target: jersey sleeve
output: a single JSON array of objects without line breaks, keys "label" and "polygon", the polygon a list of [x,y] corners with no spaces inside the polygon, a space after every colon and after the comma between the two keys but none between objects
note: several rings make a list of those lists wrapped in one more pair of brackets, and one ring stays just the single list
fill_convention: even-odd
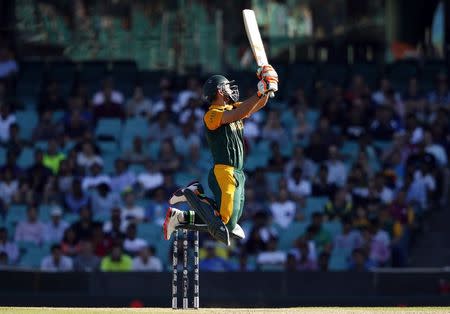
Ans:
[{"label": "jersey sleeve", "polygon": [[209,130],[214,130],[220,127],[222,119],[223,111],[224,110],[215,109],[211,109],[206,112],[206,113],[204,117],[204,121],[206,126]]}]

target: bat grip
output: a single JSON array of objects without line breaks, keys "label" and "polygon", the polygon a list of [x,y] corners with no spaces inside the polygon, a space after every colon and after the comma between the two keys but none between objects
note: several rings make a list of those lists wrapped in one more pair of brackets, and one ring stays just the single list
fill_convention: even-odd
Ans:
[{"label": "bat grip", "polygon": [[272,98],[275,96],[274,92],[272,91],[269,92],[269,97]]}]

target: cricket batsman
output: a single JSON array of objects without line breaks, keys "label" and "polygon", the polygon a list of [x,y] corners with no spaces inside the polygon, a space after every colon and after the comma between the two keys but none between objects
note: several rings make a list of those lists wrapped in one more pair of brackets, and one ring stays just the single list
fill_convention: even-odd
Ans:
[{"label": "cricket batsman", "polygon": [[[243,213],[245,180],[244,167],[244,154],[243,119],[247,118],[265,106],[268,100],[269,92],[276,92],[278,88],[278,75],[272,65],[265,65],[258,68],[257,75],[259,81],[257,85],[257,93],[240,103],[238,86],[221,75],[214,75],[207,79],[203,87],[203,95],[209,107],[203,118],[206,133],[207,141],[213,157],[214,164],[208,175],[208,184],[214,195],[213,199],[205,196],[201,184],[197,181],[191,183],[187,186],[176,191],[169,200],[170,206],[167,211],[163,229],[165,239],[169,240],[176,227],[181,224],[206,224],[209,232],[215,239],[229,245],[230,233],[239,238],[245,238],[243,230],[237,223]],[[171,206],[181,202],[188,202],[192,210],[182,211]]]}]

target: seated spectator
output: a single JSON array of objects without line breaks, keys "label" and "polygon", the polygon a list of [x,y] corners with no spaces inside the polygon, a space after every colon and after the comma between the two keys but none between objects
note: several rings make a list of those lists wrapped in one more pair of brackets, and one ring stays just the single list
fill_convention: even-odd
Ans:
[{"label": "seated spectator", "polygon": [[67,211],[71,213],[78,213],[83,208],[90,204],[89,196],[82,190],[81,183],[79,179],[74,179],[72,183],[71,190],[65,194],[64,199],[64,205]]},{"label": "seated spectator", "polygon": [[[192,126],[192,131],[198,133],[199,129],[203,126],[203,117],[205,112],[202,107],[202,103],[200,99],[196,98],[190,98],[187,103],[187,104],[181,111],[178,115],[179,117],[179,124],[183,125],[187,124]],[[247,127],[246,130],[247,132]]]},{"label": "seated spectator", "polygon": [[164,174],[164,178],[163,185],[160,187],[165,190],[164,191],[167,199],[169,199],[174,191],[178,190],[179,187],[180,186],[175,183],[175,177],[173,173],[167,172],[165,173]]},{"label": "seated spectator", "polygon": [[443,72],[442,72],[437,75],[436,79],[435,88],[432,92],[430,92],[428,96],[428,100],[432,107],[433,108],[440,107],[440,106],[444,107],[448,107],[450,104],[450,92],[448,86],[448,79],[447,75]]},{"label": "seated spectator", "polygon": [[367,209],[363,206],[358,206],[357,208],[356,206],[355,214],[353,218],[353,224],[354,228],[359,229],[367,228],[369,225],[368,213]]},{"label": "seated spectator", "polygon": [[224,272],[233,270],[232,264],[227,261],[222,257],[218,256],[216,252],[215,242],[208,241],[204,245],[206,252],[206,256],[201,260],[199,266],[202,271],[210,272]]},{"label": "seated spectator", "polygon": [[310,226],[308,226],[305,236],[306,241],[313,241],[318,252],[326,251],[329,252],[332,246],[332,239],[331,235],[323,226],[324,215],[320,212],[316,212],[312,214],[312,218]]},{"label": "seated spectator", "polygon": [[308,145],[305,149],[304,152],[306,157],[309,158],[316,163],[321,163],[325,161],[327,155],[323,153],[328,150],[328,148],[323,142],[319,134],[315,132],[311,134]]},{"label": "seated spectator", "polygon": [[45,225],[45,231],[44,238],[46,242],[51,243],[59,243],[62,241],[65,231],[69,226],[67,222],[61,219],[62,214],[62,210],[58,207],[54,206],[51,210],[50,214],[52,219]]},{"label": "seated spectator", "polygon": [[352,169],[348,177],[347,186],[352,196],[353,201],[355,205],[366,204],[369,196],[369,189],[367,180],[368,176],[364,171],[361,166],[355,165]]},{"label": "seated spectator", "polygon": [[94,250],[92,242],[88,241],[82,241],[80,244],[80,250],[78,255],[74,259],[74,270],[81,272],[90,272],[99,270],[100,262],[100,258],[94,254]]},{"label": "seated spectator", "polygon": [[173,173],[180,169],[181,163],[181,158],[177,154],[175,150],[174,146],[171,140],[164,140],[161,144],[160,151],[158,157],[158,167],[163,173],[168,172]]},{"label": "seated spectator", "polygon": [[165,213],[168,207],[169,207],[168,200],[165,190],[162,188],[157,188],[154,192],[151,202],[146,212],[146,220],[158,224],[162,226],[164,222],[165,217]]},{"label": "seated spectator", "polygon": [[144,116],[150,119],[152,112],[152,103],[149,98],[145,97],[142,86],[137,85],[134,89],[133,97],[127,101],[126,106],[126,113],[128,117],[137,116]]},{"label": "seated spectator", "polygon": [[103,231],[107,236],[108,237],[113,240],[120,240],[124,238],[125,236],[125,232],[128,225],[128,221],[122,219],[121,213],[121,209],[117,207],[116,207],[111,210],[111,216],[110,220],[105,222],[103,225]]},{"label": "seated spectator", "polygon": [[37,105],[39,113],[42,114],[46,111],[51,111],[64,110],[67,108],[67,104],[61,95],[60,90],[59,84],[56,80],[52,80],[46,84],[40,94],[39,99],[38,105]]},{"label": "seated spectator", "polygon": [[27,175],[28,183],[31,189],[35,192],[39,194],[43,194],[45,187],[49,180],[50,176],[52,176],[52,172],[44,163],[44,155],[41,150],[37,149],[34,153],[34,164],[27,169]]},{"label": "seated spectator", "polygon": [[424,140],[425,152],[433,156],[435,160],[436,160],[438,165],[442,167],[447,165],[448,161],[447,153],[446,152],[444,148],[433,136],[431,132],[427,130],[427,131],[424,132]]},{"label": "seated spectator", "polygon": [[316,165],[310,159],[305,156],[304,152],[303,147],[297,145],[294,149],[291,159],[285,164],[284,169],[284,173],[286,177],[289,176],[294,168],[299,167],[302,169],[303,177],[308,179],[312,179],[316,173]]},{"label": "seated spectator", "polygon": [[145,212],[143,208],[135,203],[135,196],[133,191],[131,190],[127,190],[122,194],[123,202],[123,207],[122,205],[121,210],[122,220],[124,220],[130,222],[139,223],[143,221],[145,217]]},{"label": "seated spectator", "polygon": [[[186,88],[180,91],[178,95],[178,103],[180,104],[180,108],[184,109],[187,106],[189,106],[189,102],[193,99],[200,99],[201,97],[202,91],[202,87],[196,77],[189,77],[186,82]],[[203,115],[201,115],[202,119]]]},{"label": "seated spectator", "polygon": [[10,128],[12,124],[16,123],[16,118],[14,114],[10,111],[10,107],[6,104],[2,104],[0,107],[0,142],[4,144],[8,142],[10,138]]},{"label": "seated spectator", "polygon": [[115,159],[115,175],[111,179],[111,187],[114,192],[120,193],[124,191],[125,189],[133,187],[136,181],[136,177],[134,173],[128,169],[128,164],[125,160],[121,159]]},{"label": "seated spectator", "polygon": [[131,271],[133,263],[131,257],[123,253],[122,248],[119,244],[115,244],[112,248],[110,254],[102,258],[100,266],[100,270],[104,272],[120,272]]},{"label": "seated spectator", "polygon": [[10,267],[9,265],[10,263],[10,262],[6,253],[7,252],[0,251],[0,270],[7,269],[11,268]]},{"label": "seated spectator", "polygon": [[154,103],[153,110],[153,115],[157,115],[162,112],[165,111],[172,113],[177,113],[181,110],[181,106],[180,105],[177,101],[174,96],[174,94],[171,89],[167,88],[163,88],[160,95],[159,99]]},{"label": "seated spectator", "polygon": [[19,191],[19,183],[17,179],[13,175],[12,171],[8,168],[3,174],[1,177],[0,186],[0,198],[1,202],[6,205],[10,205],[15,199],[17,194]]},{"label": "seated spectator", "polygon": [[49,140],[48,145],[47,151],[43,156],[43,165],[50,169],[54,175],[55,174],[57,173],[59,169],[60,162],[66,158],[65,154],[59,151],[57,142],[54,140]]},{"label": "seated spectator", "polygon": [[4,227],[0,227],[0,253],[5,253],[7,257],[8,264],[14,264],[17,262],[19,255],[19,250],[16,244],[15,243],[8,240],[8,230]]},{"label": "seated spectator", "polygon": [[333,145],[329,147],[328,152],[328,159],[326,162],[328,169],[328,182],[336,184],[338,187],[342,187],[345,183],[347,178],[347,169],[344,163],[340,160],[339,160],[337,147]]},{"label": "seated spectator", "polygon": [[173,143],[176,152],[183,156],[187,156],[190,151],[190,147],[194,146],[200,149],[200,143],[201,145],[200,137],[195,133],[193,123],[184,123],[181,128],[181,133],[174,138]]},{"label": "seated spectator", "polygon": [[335,193],[337,189],[337,187],[335,183],[329,183],[328,180],[328,167],[325,165],[321,165],[319,169],[318,176],[315,177],[312,184],[312,195],[315,196],[321,196],[321,197],[325,196],[329,198],[331,198]]},{"label": "seated spectator", "polygon": [[380,267],[385,266],[390,258],[390,246],[391,242],[389,234],[385,230],[381,229],[378,220],[374,219],[371,223],[370,232],[372,236],[371,239],[370,245],[369,260],[376,266]]},{"label": "seated spectator", "polygon": [[278,249],[277,240],[276,238],[272,238],[268,241],[266,249],[258,253],[256,258],[256,262],[258,266],[264,268],[264,267],[277,266],[284,265],[286,261],[287,256],[286,252]]},{"label": "seated spectator", "polygon": [[348,218],[344,218],[343,223],[342,232],[335,237],[333,241],[333,249],[342,252],[346,252],[350,255],[355,248],[360,248],[363,244],[363,240],[360,232],[352,228],[352,221]]},{"label": "seated spectator", "polygon": [[185,156],[184,161],[182,165],[183,172],[189,173],[192,177],[198,178],[202,177],[209,169],[209,164],[205,163],[205,159],[201,157],[201,146],[192,145],[188,149],[189,151],[187,156]]},{"label": "seated spectator", "polygon": [[265,126],[263,127],[262,134],[262,138],[266,140],[277,142],[280,144],[287,138],[287,134],[285,129],[283,127],[280,120],[280,114],[276,111],[270,111],[267,118]]},{"label": "seated spectator", "polygon": [[163,185],[164,179],[162,172],[158,169],[157,164],[150,160],[145,163],[145,172],[141,172],[137,177],[137,182],[145,192],[150,192]]},{"label": "seated spectator", "polygon": [[80,241],[74,228],[72,227],[68,227],[64,232],[64,234],[61,243],[61,249],[64,255],[71,257],[74,257],[79,253],[80,249]]},{"label": "seated spectator", "polygon": [[93,231],[93,227],[95,223],[92,216],[92,211],[87,207],[82,207],[79,213],[79,220],[72,224],[71,227],[75,232],[78,241],[79,240],[86,240],[91,238],[92,236]]},{"label": "seated spectator", "polygon": [[295,250],[291,254],[295,255],[297,267],[296,269],[300,271],[312,271],[317,269],[318,267],[317,254],[314,242],[312,241],[308,241],[303,238],[301,238],[295,241]]},{"label": "seated spectator", "polygon": [[38,219],[38,211],[36,205],[30,205],[27,210],[27,217],[25,221],[19,221],[15,231],[15,242],[32,242],[36,244],[41,244],[44,240],[45,225],[40,221]]},{"label": "seated spectator", "polygon": [[6,163],[0,167],[0,173],[4,173],[8,170],[12,171],[14,177],[17,178],[22,176],[23,174],[23,169],[17,165],[17,161],[18,157],[15,153],[11,151],[7,151],[6,156]]},{"label": "seated spectator", "polygon": [[10,125],[9,135],[9,139],[5,146],[6,150],[13,152],[19,157],[21,153],[23,148],[27,145],[27,141],[23,140],[20,135],[20,126],[16,123],[14,123]]},{"label": "seated spectator", "polygon": [[112,191],[109,185],[105,183],[100,183],[102,184],[97,185],[96,189],[91,193],[90,197],[90,201],[95,217],[105,217],[109,215],[112,208],[120,205],[121,201],[118,193]]},{"label": "seated spectator", "polygon": [[[110,237],[105,235],[103,231],[103,224],[99,222],[95,222],[93,226],[93,231],[92,235],[91,242],[93,246],[94,254],[99,257],[104,257],[109,252],[111,248],[113,243],[113,239]],[[119,222],[120,220],[120,215],[119,217]]]},{"label": "seated spectator", "polygon": [[56,177],[56,181],[57,188],[60,193],[68,193],[71,188],[74,177],[72,173],[71,169],[69,165],[69,161],[70,160],[66,159],[61,161],[58,173]]},{"label": "seated spectator", "polygon": [[400,94],[396,92],[394,92],[391,84],[389,80],[390,79],[385,76],[384,76],[380,78],[379,85],[379,89],[376,91],[372,93],[372,101],[377,105],[385,105],[389,97],[388,94],[390,93],[394,93],[394,96],[396,100],[400,100]]},{"label": "seated spectator", "polygon": [[423,141],[424,131],[422,127],[423,126],[420,126],[416,117],[413,113],[410,113],[406,116],[405,121],[405,129],[406,135],[409,139],[409,143],[414,144],[414,145],[419,143]]},{"label": "seated spectator", "polygon": [[90,169],[94,164],[97,164],[102,165],[103,161],[99,154],[96,153],[94,145],[90,142],[84,142],[82,145],[82,151],[77,154],[77,164],[78,166],[83,168],[86,170]]},{"label": "seated spectator", "polygon": [[334,219],[338,218],[341,219],[345,217],[349,217],[352,213],[353,205],[345,188],[340,188],[342,189],[337,190],[332,199],[332,200],[328,201],[325,207],[324,212],[328,219]]},{"label": "seated spectator", "polygon": [[53,112],[49,110],[45,110],[41,115],[37,125],[33,131],[32,137],[33,141],[47,141],[58,138],[62,134],[63,130],[62,126],[60,122],[55,122],[53,119]]},{"label": "seated spectator", "polygon": [[318,258],[318,271],[325,272],[326,272],[329,270],[329,266],[330,254],[327,252],[321,252]]},{"label": "seated spectator", "polygon": [[391,217],[396,221],[407,227],[409,226],[413,226],[415,218],[415,214],[414,210],[408,203],[406,199],[407,194],[407,190],[403,188],[398,191],[396,196],[388,208]]},{"label": "seated spectator", "polygon": [[83,116],[81,110],[73,110],[64,118],[64,135],[70,139],[74,141],[78,141],[82,139],[84,134],[89,130],[89,120]]},{"label": "seated spectator", "polygon": [[295,115],[296,123],[295,125],[292,129],[292,138],[294,141],[298,141],[303,140],[309,137],[313,130],[313,128],[307,120],[305,116],[305,112],[300,110],[298,111],[297,111]]},{"label": "seated spectator", "polygon": [[9,49],[5,47],[1,47],[0,50],[0,80],[2,81],[13,78],[15,77],[18,71],[18,65],[14,58],[12,53]]},{"label": "seated spectator", "polygon": [[94,163],[90,168],[90,175],[87,176],[83,178],[82,185],[83,190],[87,191],[88,190],[97,188],[100,184],[105,184],[109,186],[110,186],[111,182],[111,179],[109,175],[102,173],[103,169],[102,164]]},{"label": "seated spectator", "polygon": [[120,104],[118,103],[112,98],[111,91],[107,90],[105,93],[104,98],[104,102],[100,103],[97,105],[94,104],[93,117],[95,124],[101,119],[106,119],[110,118],[123,119],[125,118],[125,113]]},{"label": "seated spectator", "polygon": [[367,105],[368,100],[366,96],[363,98],[358,98],[353,101],[348,113],[343,122],[345,135],[347,135],[348,139],[356,140],[367,134],[367,130],[366,127],[368,123],[367,119],[368,113],[368,103]]},{"label": "seated spectator", "polygon": [[278,225],[283,228],[287,228],[295,218],[296,212],[296,206],[295,202],[289,199],[289,194],[287,190],[283,189],[278,191],[278,198],[274,201],[270,203],[270,208],[274,222]]},{"label": "seated spectator", "polygon": [[144,162],[148,160],[148,153],[144,148],[142,137],[138,136],[135,136],[133,140],[132,147],[131,149],[126,151],[123,157],[124,160],[129,163],[134,164],[141,164],[146,163]]},{"label": "seated spectator", "polygon": [[148,244],[146,240],[137,237],[137,228],[136,224],[132,223],[128,224],[123,244],[123,248],[125,252],[131,256],[135,256],[139,253],[141,249],[145,248]]},{"label": "seated spectator", "polygon": [[135,271],[144,271],[159,272],[163,271],[163,268],[161,260],[155,256],[155,251],[154,247],[146,246],[140,250],[138,255],[133,259],[133,263],[132,270]]},{"label": "seated spectator", "polygon": [[356,271],[360,272],[367,271],[374,267],[373,263],[367,258],[367,255],[365,251],[361,248],[357,248],[352,251],[351,259],[349,265],[349,270],[352,271]]},{"label": "seated spectator", "polygon": [[271,154],[270,152],[271,157],[269,160],[268,165],[266,169],[268,171],[281,173],[283,170],[287,160],[287,158],[283,156],[280,150],[280,145],[276,142],[272,142],[271,145]]},{"label": "seated spectator", "polygon": [[278,239],[278,232],[274,227],[269,225],[269,217],[267,213],[263,212],[259,212],[255,214],[253,221],[254,223],[252,230],[249,233],[248,239],[245,245],[245,249],[248,254],[256,254],[262,251],[267,250],[268,242],[273,238]]},{"label": "seated spectator", "polygon": [[393,190],[386,184],[386,179],[384,174],[382,173],[377,173],[374,179],[374,189],[375,195],[371,196],[373,197],[374,196],[379,199],[379,200],[385,204],[389,204],[393,201],[394,194]]},{"label": "seated spectator", "polygon": [[149,132],[149,140],[156,141],[163,141],[167,139],[171,139],[176,137],[179,133],[179,129],[175,124],[171,122],[170,117],[170,113],[166,111],[161,111],[156,117],[156,121],[150,125]]},{"label": "seated spectator", "polygon": [[124,101],[124,95],[119,91],[114,89],[114,83],[109,77],[102,82],[102,88],[94,94],[92,101],[94,107],[99,107],[111,103],[118,106],[122,105]]},{"label": "seated spectator", "polygon": [[302,169],[298,167],[293,169],[291,174],[288,178],[288,190],[294,198],[300,199],[308,196],[311,195],[312,191],[311,182],[303,177]]},{"label": "seated spectator", "polygon": [[369,126],[369,132],[375,140],[385,140],[383,141],[391,140],[394,133],[401,130],[400,124],[394,118],[393,114],[392,109],[386,106],[380,106],[376,108],[375,118],[371,122]]},{"label": "seated spectator", "polygon": [[41,263],[41,271],[56,272],[73,271],[73,264],[72,259],[64,255],[63,254],[60,244],[54,244],[51,248],[51,255],[44,257]]}]

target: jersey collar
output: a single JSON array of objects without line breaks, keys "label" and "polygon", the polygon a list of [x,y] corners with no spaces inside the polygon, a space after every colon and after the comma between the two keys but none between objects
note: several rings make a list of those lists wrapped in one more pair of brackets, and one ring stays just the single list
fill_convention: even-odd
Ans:
[{"label": "jersey collar", "polygon": [[212,105],[208,108],[210,109],[214,109],[227,110],[231,110],[235,107],[233,105],[225,104],[223,105]]}]

